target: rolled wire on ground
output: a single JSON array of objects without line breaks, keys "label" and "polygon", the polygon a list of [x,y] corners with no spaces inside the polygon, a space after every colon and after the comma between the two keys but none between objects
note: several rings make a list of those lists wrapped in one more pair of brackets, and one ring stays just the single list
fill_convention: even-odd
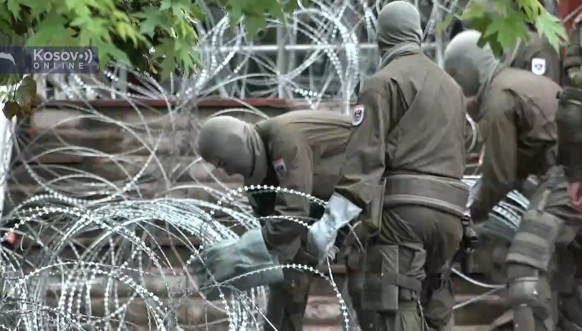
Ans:
[{"label": "rolled wire on ground", "polygon": [[[196,25],[201,40],[197,46],[203,65],[195,76],[174,78],[162,83],[120,65],[107,69],[102,76],[70,75],[48,77],[58,95],[86,102],[79,106],[67,105],[61,113],[43,106],[30,122],[5,122],[2,177],[5,181],[4,211],[0,234],[15,232],[20,240],[16,249],[4,247],[0,250],[0,270],[1,274],[0,329],[12,330],[129,330],[138,325],[145,329],[178,330],[194,325],[204,329],[226,324],[229,330],[255,330],[264,325],[267,289],[259,288],[226,296],[217,301],[206,300],[200,293],[189,271],[189,262],[199,257],[199,250],[226,239],[237,238],[241,231],[260,226],[244,196],[247,188],[234,189],[192,152],[195,134],[201,120],[194,107],[197,101],[210,95],[239,100],[242,108],[225,110],[219,113],[266,119],[266,114],[243,102],[248,97],[274,97],[303,99],[315,110],[328,98],[343,101],[343,111],[357,93],[357,84],[377,67],[374,13],[381,4],[369,7],[365,1],[314,1],[312,5],[288,15],[286,23],[271,20],[267,23],[279,32],[288,53],[284,60],[272,56],[280,45],[259,45],[247,40],[240,25],[233,29],[224,15]],[[513,193],[491,213],[501,229],[516,229],[525,200]],[[329,262],[327,274],[307,266],[293,264],[280,266],[312,273],[326,280],[337,297],[342,324],[347,328],[352,315],[333,277]],[[89,101],[97,97],[126,100],[131,108],[116,113],[95,108]],[[167,100],[166,109],[151,107],[136,98]],[[269,187],[262,189],[283,194],[299,194],[315,202],[324,203],[308,195]],[[429,50],[435,23],[432,9],[426,35]],[[127,82],[119,77],[123,71],[132,73],[138,82]],[[442,1],[438,7],[447,12],[457,1]],[[45,160],[56,157],[80,161],[51,163]],[[491,287],[461,274],[463,278],[485,288]],[[307,222],[282,215],[281,219],[292,222]],[[475,133],[468,143],[472,150],[477,141]],[[200,4],[207,15],[213,10]],[[477,177],[471,177],[466,179],[471,186]],[[100,139],[105,143],[90,143]]]},{"label": "rolled wire on ground", "polygon": [[[185,105],[171,106],[169,102],[167,112],[151,108],[134,100],[127,99],[133,106],[130,122],[98,110],[90,105],[76,107],[71,115],[31,137],[13,135],[15,156],[8,177],[9,188],[5,200],[14,206],[4,216],[2,230],[16,232],[21,238],[22,250],[3,249],[0,255],[4,297],[0,325],[7,329],[46,330],[129,329],[132,325],[139,324],[149,329],[176,330],[191,324],[203,327],[224,323],[231,330],[254,330],[269,322],[264,317],[267,296],[266,289],[260,288],[223,297],[218,301],[208,301],[201,296],[188,269],[189,261],[198,257],[199,250],[222,240],[238,237],[239,231],[259,226],[259,220],[253,217],[243,196],[248,187],[230,191],[229,183],[222,183],[210,169],[200,174],[200,157],[182,152],[191,150],[191,141],[176,138],[178,130],[194,130],[198,122]],[[70,142],[60,134],[62,129],[83,121],[102,125],[122,132],[122,136],[132,141],[131,147],[116,154]],[[492,213],[503,226],[516,230],[525,201],[516,193],[511,193],[506,201],[499,204]],[[290,264],[281,266],[312,273],[326,280],[337,297],[342,324],[348,329],[352,316],[343,296],[332,278],[308,266]],[[92,171],[64,164],[52,164],[41,162],[43,158],[55,154],[81,156],[86,160],[108,160]],[[209,200],[174,198],[182,190],[196,190],[208,193]],[[261,118],[267,116],[257,110],[240,108],[224,111],[229,114],[244,113]],[[99,172],[105,165],[114,167],[122,176],[112,179]],[[268,187],[262,189],[282,194],[294,194],[279,188]],[[463,275],[464,279],[484,288],[491,287]],[[185,174],[191,175],[191,182],[177,181]],[[13,193],[20,189],[26,192],[24,200]],[[472,186],[478,177],[466,177],[467,183]],[[307,199],[322,203],[310,195],[301,194]],[[300,221],[283,216],[279,219],[295,222]],[[208,186],[208,180],[216,182],[219,186]]]},{"label": "rolled wire on ground", "polygon": [[[77,329],[106,328],[114,321],[123,326],[124,318],[130,311],[132,301],[141,299],[156,328],[161,330],[177,328],[180,321],[176,316],[184,299],[198,294],[194,281],[188,273],[188,262],[199,257],[197,249],[210,246],[220,240],[236,238],[237,234],[212,217],[216,213],[224,213],[248,227],[259,226],[255,219],[247,213],[231,206],[229,202],[249,188],[242,188],[226,193],[218,203],[181,199],[162,199],[98,204],[91,207],[77,206],[52,195],[46,195],[27,202],[37,207],[22,205],[15,209],[20,211],[12,230],[42,246],[43,250],[36,259],[12,256],[4,251],[2,255],[2,266],[5,277],[5,306],[13,307],[7,314],[12,325],[4,324],[9,330],[19,324],[31,330],[45,329],[49,325],[58,329]],[[248,293],[235,293],[232,298],[222,297],[220,303],[203,302],[210,305],[220,305],[229,320],[229,330],[254,330],[261,325],[266,300],[265,289],[259,288]],[[177,244],[182,244],[191,252],[189,259],[179,267],[170,263],[157,242],[159,229]],[[312,273],[326,279],[334,290],[338,299],[346,327],[348,327],[348,309],[336,285],[324,274],[308,266],[291,264],[280,266]],[[31,233],[18,231],[24,227],[46,222],[47,217],[68,216],[72,219],[61,227],[50,225],[33,240]],[[146,287],[148,279],[154,277],[161,279],[166,292],[176,294],[162,299]],[[94,284],[106,285],[102,301],[111,305],[103,305],[104,313],[96,316],[90,312],[101,307],[94,302]],[[192,284],[190,289],[177,290],[168,277],[187,278]],[[263,191],[273,191],[282,194],[298,194],[312,200],[318,200],[305,194],[272,187],[264,187]],[[75,239],[96,231],[100,233],[85,247]],[[478,286],[497,289],[503,287],[481,283],[455,271],[465,279]],[[48,303],[51,290],[61,291],[58,300]],[[61,253],[68,249],[73,252],[72,257],[62,258]],[[123,302],[118,299],[121,286],[126,292]],[[457,304],[458,308],[480,298],[474,298],[465,303]],[[5,218],[9,221],[16,216],[12,213]],[[195,244],[193,237],[201,242]]]}]

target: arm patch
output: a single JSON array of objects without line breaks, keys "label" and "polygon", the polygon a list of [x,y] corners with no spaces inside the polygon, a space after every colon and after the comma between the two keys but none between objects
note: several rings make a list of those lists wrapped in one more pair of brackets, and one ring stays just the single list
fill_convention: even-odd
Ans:
[{"label": "arm patch", "polygon": [[357,105],[354,109],[353,113],[352,124],[353,127],[357,127],[358,126],[363,122],[364,118],[364,113],[365,109],[364,105]]},{"label": "arm patch", "polygon": [[541,76],[545,74],[546,72],[546,60],[543,58],[532,58],[531,65],[531,72],[537,75]]},{"label": "arm patch", "polygon": [[281,159],[278,159],[272,163],[276,174],[279,180],[281,180],[286,177],[287,169],[284,159],[280,158]]}]

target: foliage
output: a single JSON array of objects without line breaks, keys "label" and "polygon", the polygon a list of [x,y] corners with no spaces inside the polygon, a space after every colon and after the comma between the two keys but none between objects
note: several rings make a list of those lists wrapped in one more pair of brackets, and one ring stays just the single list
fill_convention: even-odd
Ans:
[{"label": "foliage", "polygon": [[[246,22],[247,32],[251,38],[265,25],[267,15],[284,20],[284,12],[296,9],[299,0],[288,0],[284,3],[273,0],[217,0],[213,3],[199,0],[0,0],[0,45],[33,46],[96,46],[99,52],[98,56],[102,67],[111,59],[128,64],[136,69],[156,74],[163,79],[179,69],[183,74],[191,74],[198,65],[197,53],[193,49],[198,40],[195,24],[204,20],[205,16],[202,9],[212,4],[225,7],[232,22]],[[0,75],[0,86],[18,83],[23,76],[13,75]]]},{"label": "foliage", "polygon": [[479,46],[489,45],[494,53],[499,56],[506,50],[513,48],[519,39],[526,43],[529,39],[528,24],[534,25],[538,33],[543,37],[557,50],[567,39],[567,33],[560,19],[548,13],[539,0],[471,0],[461,13],[453,13],[448,15],[441,28],[449,24],[453,20],[453,15],[458,14],[463,21],[467,22],[470,28],[480,31],[482,35]]},{"label": "foliage", "polygon": [[[98,46],[100,62],[103,68],[110,58],[128,64],[138,70],[146,71],[165,78],[178,70],[185,74],[193,73],[199,63],[197,53],[192,49],[198,40],[195,25],[205,19],[203,8],[212,5],[221,6],[227,10],[231,22],[244,23],[248,36],[252,38],[265,26],[267,17],[284,20],[284,13],[294,10],[306,0],[69,0],[0,0],[0,45],[55,46]],[[566,33],[559,19],[547,13],[537,0],[472,0],[460,15],[473,28],[483,32],[481,45],[489,44],[496,55],[500,55],[504,49],[512,48],[519,39],[528,41],[527,24],[534,24],[540,33],[556,48],[566,39]],[[11,102],[6,104],[4,111],[9,117],[15,113],[26,114],[36,91],[33,79],[15,75],[0,75],[0,86],[21,82],[20,87],[8,97]],[[444,25],[451,21],[452,14],[445,19]]]}]

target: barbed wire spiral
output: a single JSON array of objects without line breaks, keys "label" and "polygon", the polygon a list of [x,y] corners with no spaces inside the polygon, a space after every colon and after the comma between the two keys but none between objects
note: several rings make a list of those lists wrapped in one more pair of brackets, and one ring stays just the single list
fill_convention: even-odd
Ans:
[{"label": "barbed wire spiral", "polygon": [[[375,14],[382,3],[370,6],[364,1],[313,1],[311,6],[288,15],[286,24],[270,20],[269,25],[285,41],[282,54],[279,45],[254,44],[246,39],[241,27],[232,27],[219,10],[201,5],[209,19],[197,26],[201,40],[197,47],[204,65],[196,75],[161,82],[118,64],[105,71],[103,76],[74,75],[37,77],[48,81],[54,91],[47,101],[70,99],[78,103],[44,103],[28,121],[4,120],[1,124],[2,153],[3,217],[0,229],[4,243],[12,232],[20,238],[16,247],[3,246],[0,255],[1,289],[0,328],[7,330],[129,330],[140,329],[181,330],[204,329],[255,330],[264,325],[267,290],[263,288],[223,295],[218,301],[205,300],[189,271],[190,262],[199,257],[200,250],[222,240],[236,238],[244,231],[260,226],[260,220],[254,217],[245,197],[247,189],[236,180],[215,171],[193,152],[197,127],[209,115],[196,107],[197,102],[211,95],[240,100],[242,107],[221,112],[257,119],[269,117],[266,113],[244,103],[245,98],[292,98],[306,101],[310,109],[319,110],[328,99],[341,100],[337,111],[346,112],[357,91],[359,82],[375,70],[378,56],[375,47]],[[285,265],[280,267],[312,273],[326,281],[337,298],[339,319],[345,328],[352,328],[353,317],[344,295],[334,280],[329,262],[327,272],[302,265]],[[528,200],[514,192],[492,214],[499,224],[515,231]],[[435,2],[427,11],[420,0],[427,39],[427,53],[438,47],[434,29],[438,11],[451,11],[458,1]],[[130,106],[122,110],[96,108],[92,102],[95,98],[124,100]],[[299,194],[318,203],[325,203],[305,194],[265,186],[264,191],[276,191],[280,194]],[[145,99],[166,100],[165,107],[152,107]],[[473,185],[477,177],[466,177],[467,184]],[[283,216],[289,222],[308,222]],[[477,283],[494,290],[499,287]],[[471,148],[477,143],[474,137],[469,144]],[[129,73],[135,81],[124,80]]]}]

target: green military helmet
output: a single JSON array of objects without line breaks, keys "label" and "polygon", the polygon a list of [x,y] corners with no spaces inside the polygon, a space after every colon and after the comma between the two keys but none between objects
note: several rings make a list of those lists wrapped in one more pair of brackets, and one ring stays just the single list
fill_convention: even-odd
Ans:
[{"label": "green military helmet", "polygon": [[451,41],[445,50],[444,55],[444,69],[462,87],[465,96],[469,97],[476,96],[481,88],[489,82],[499,65],[499,61],[495,57],[489,46],[479,47],[478,42],[481,36],[480,32],[473,30],[467,30],[456,35]]},{"label": "green military helmet", "polygon": [[266,162],[263,144],[259,137],[253,125],[230,116],[219,116],[208,119],[202,126],[199,134],[197,151],[204,160],[223,170],[229,175],[242,175],[245,179],[245,183],[253,184],[257,184],[263,179],[265,174],[264,165]]}]

